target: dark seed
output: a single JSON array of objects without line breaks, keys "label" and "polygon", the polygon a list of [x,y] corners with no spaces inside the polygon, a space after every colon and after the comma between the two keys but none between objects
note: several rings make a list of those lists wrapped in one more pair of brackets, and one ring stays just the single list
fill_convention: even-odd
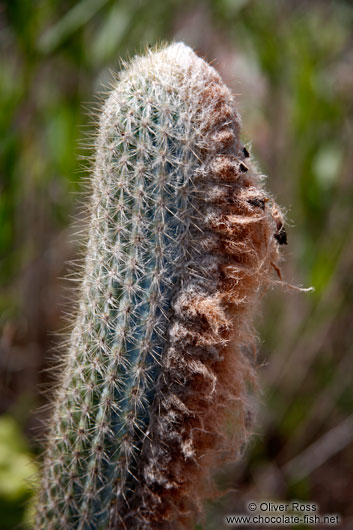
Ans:
[{"label": "dark seed", "polygon": [[274,237],[277,241],[279,245],[287,245],[287,234],[285,229],[282,225],[279,230],[274,234]]},{"label": "dark seed", "polygon": [[247,202],[253,206],[258,207],[260,207],[263,211],[265,208],[265,201],[262,199],[255,198],[253,199],[248,199]]}]

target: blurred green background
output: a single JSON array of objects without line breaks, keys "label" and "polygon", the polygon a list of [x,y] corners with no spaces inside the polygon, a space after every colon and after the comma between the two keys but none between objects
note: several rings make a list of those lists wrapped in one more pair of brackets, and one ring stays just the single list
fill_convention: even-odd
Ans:
[{"label": "blurred green background", "polygon": [[70,290],[65,279],[68,261],[77,257],[77,239],[73,234],[72,219],[80,210],[80,193],[87,171],[84,157],[91,151],[84,146],[95,125],[89,114],[98,106],[97,96],[111,80],[111,71],[120,69],[119,57],[126,59],[161,40],[183,40],[216,67],[235,94],[244,122],[243,137],[250,145],[263,172],[269,176],[267,185],[287,212],[288,245],[282,267],[283,277],[292,284],[316,287],[314,293],[306,294],[275,289],[264,297],[262,314],[258,316],[261,399],[257,407],[256,433],[242,461],[217,472],[217,482],[226,495],[206,504],[206,516],[196,528],[207,530],[223,529],[225,514],[245,512],[248,500],[270,499],[283,502],[294,499],[318,503],[321,513],[340,513],[343,519],[340,528],[353,529],[353,350],[352,341],[353,189],[352,168],[353,96],[353,6],[350,1],[306,0],[120,0],[1,0],[0,5],[0,282],[0,530],[26,525],[36,465],[32,459],[39,454],[47,401],[44,389],[51,389],[52,377],[47,373],[63,328],[65,311],[70,308]]}]

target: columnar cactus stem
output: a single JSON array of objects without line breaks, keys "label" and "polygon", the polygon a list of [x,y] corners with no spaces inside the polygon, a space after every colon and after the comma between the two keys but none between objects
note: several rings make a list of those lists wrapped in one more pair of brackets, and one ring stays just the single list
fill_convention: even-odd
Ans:
[{"label": "columnar cactus stem", "polygon": [[[252,316],[255,304],[278,260],[278,231],[282,225],[279,210],[261,187],[260,179],[239,139],[240,119],[234,107],[232,96],[216,72],[189,48],[179,42],[134,59],[120,75],[103,109],[97,141],[88,243],[77,314],[57,394],[50,430],[37,512],[36,529],[176,529],[192,525],[206,491],[204,483],[212,463],[229,448],[237,455],[247,437],[247,390],[254,378],[250,350],[253,343]],[[225,432],[230,413],[236,415],[236,436],[231,439]]]}]

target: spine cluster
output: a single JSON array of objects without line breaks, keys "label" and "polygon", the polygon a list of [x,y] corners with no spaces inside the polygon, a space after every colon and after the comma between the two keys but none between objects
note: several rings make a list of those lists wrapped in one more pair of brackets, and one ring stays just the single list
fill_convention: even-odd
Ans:
[{"label": "spine cluster", "polygon": [[[206,489],[209,468],[231,448],[238,453],[247,437],[248,414],[247,393],[253,378],[252,348],[253,344],[252,316],[255,305],[278,259],[278,242],[274,236],[282,219],[278,209],[262,188],[260,179],[239,139],[240,122],[231,95],[214,69],[183,44],[175,44],[134,59],[120,75],[103,108],[96,148],[88,242],[76,318],[57,391],[44,466],[36,519],[37,530],[80,529],[174,529],[192,526]],[[225,432],[231,415],[236,422],[233,437]]]}]

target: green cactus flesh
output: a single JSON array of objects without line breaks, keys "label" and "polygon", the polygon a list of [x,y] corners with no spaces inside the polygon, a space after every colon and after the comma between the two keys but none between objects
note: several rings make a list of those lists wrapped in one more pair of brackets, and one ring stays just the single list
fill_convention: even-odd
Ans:
[{"label": "green cactus flesh", "polygon": [[[35,529],[58,529],[183,528],[194,522],[206,492],[207,472],[221,454],[236,457],[247,435],[247,387],[253,376],[250,348],[253,342],[252,319],[253,307],[277,260],[278,246],[273,234],[281,221],[280,212],[261,187],[259,174],[245,159],[248,154],[239,141],[240,122],[231,95],[214,69],[179,42],[135,58],[119,76],[102,110],[92,182],[89,229],[77,311],[56,395],[42,475]],[[237,418],[233,438],[225,434],[230,412]]]}]

